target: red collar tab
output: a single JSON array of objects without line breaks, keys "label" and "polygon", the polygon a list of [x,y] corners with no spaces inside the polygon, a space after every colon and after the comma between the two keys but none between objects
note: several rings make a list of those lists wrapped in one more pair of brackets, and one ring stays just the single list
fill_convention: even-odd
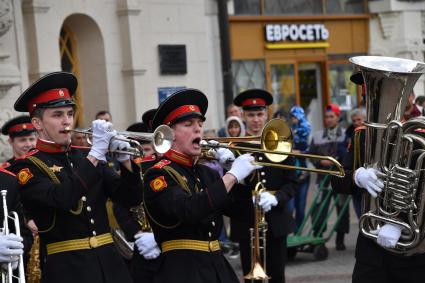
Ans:
[{"label": "red collar tab", "polygon": [[37,141],[36,148],[41,151],[49,153],[57,153],[69,151],[67,150],[72,147],[67,147],[54,143],[54,142],[47,141],[39,138]]},{"label": "red collar tab", "polygon": [[35,108],[36,108],[38,104],[41,104],[46,103],[50,101],[62,99],[65,100],[71,100],[71,98],[69,94],[68,89],[64,88],[59,88],[61,89],[52,89],[42,93],[38,95],[32,99],[28,101],[27,106],[28,112],[32,113]]},{"label": "red collar tab", "polygon": [[144,156],[142,160],[141,161],[141,162],[145,162],[152,161],[156,160],[156,155],[150,155],[148,156]]},{"label": "red collar tab", "polygon": [[18,124],[13,126],[8,129],[8,133],[9,135],[13,133],[20,132],[26,130],[34,130],[34,126],[30,123],[21,123],[23,124]]},{"label": "red collar tab", "polygon": [[169,114],[165,118],[163,123],[166,124],[167,124],[173,121],[184,114],[189,113],[201,113],[200,108],[196,105],[183,105],[174,110]]},{"label": "red collar tab", "polygon": [[260,98],[248,98],[250,99],[245,99],[241,104],[242,107],[253,106],[266,106],[266,101],[264,99]]},{"label": "red collar tab", "polygon": [[14,177],[16,177],[16,175],[9,171],[5,169],[0,167],[0,171],[4,173],[8,174]]},{"label": "red collar tab", "polygon": [[164,156],[173,161],[180,164],[187,166],[193,166],[194,162],[194,160],[193,158],[175,150],[171,149],[165,153]]}]

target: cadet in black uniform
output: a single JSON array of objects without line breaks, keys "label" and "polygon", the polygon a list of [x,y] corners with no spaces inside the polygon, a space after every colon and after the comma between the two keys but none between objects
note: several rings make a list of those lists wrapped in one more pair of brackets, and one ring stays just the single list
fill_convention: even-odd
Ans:
[{"label": "cadet in black uniform", "polygon": [[[6,235],[2,233],[0,235],[0,263],[3,270],[7,270],[7,264],[12,262],[12,268],[15,269],[18,265],[19,256],[23,254],[23,239],[13,234],[13,227],[11,222],[9,225],[10,234]],[[8,211],[14,211],[18,213],[23,209],[19,200],[18,185],[16,177],[13,173],[6,170],[0,167],[0,178],[1,190],[7,190],[6,201],[8,207]],[[4,218],[3,207],[3,202],[0,197],[0,209],[1,207],[0,215],[2,223]],[[20,217],[23,215],[19,215]]]},{"label": "cadet in black uniform", "polygon": [[112,150],[129,145],[117,140],[111,140],[117,133],[110,130],[112,124],[98,119],[92,123],[93,143],[91,149],[84,150],[70,145],[70,132],[66,129],[74,123],[75,104],[71,97],[77,86],[77,80],[71,73],[59,72],[46,75],[30,86],[18,99],[15,104],[15,110],[22,112],[28,111],[39,136],[35,150],[20,158],[12,165],[11,170],[16,173],[20,186],[21,199],[25,208],[34,219],[39,229],[41,245],[46,247],[48,256],[42,271],[42,282],[80,282],[133,282],[123,261],[112,244],[105,204],[108,197],[126,206],[137,205],[141,200],[141,183],[138,166],[132,164],[126,154],[120,155],[116,158],[121,162],[121,178],[111,169],[107,167],[105,155],[110,145]]},{"label": "cadet in black uniform", "polygon": [[[355,252],[356,262],[353,272],[352,283],[396,283],[400,282],[407,283],[418,283],[424,281],[425,259],[425,254],[421,254],[410,256],[403,256],[392,253],[382,247],[373,240],[366,237],[359,232]],[[381,191],[383,187],[383,183],[379,179],[373,169],[367,169],[361,167],[364,162],[365,140],[365,126],[357,127],[348,148],[348,152],[343,161],[343,165],[345,172],[345,178],[331,177],[331,182],[333,190],[337,193],[348,194],[353,194],[360,190],[365,194],[369,193],[372,197],[376,197]],[[382,239],[378,242],[387,241],[392,243],[386,247],[394,246],[397,241],[392,229],[384,231],[381,227],[378,236]],[[360,85],[363,84],[363,78],[360,72],[356,72],[350,78],[353,82]]]},{"label": "cadet in black uniform", "polygon": [[[133,256],[130,261],[129,265],[131,274],[134,282],[138,282],[147,283],[152,282],[155,275],[158,270],[160,261],[157,257],[159,253],[146,254],[146,257],[140,253],[138,246],[146,247],[149,243],[149,237],[154,238],[144,212],[142,203],[135,207],[129,209],[115,203],[113,206],[115,216],[128,241],[135,242]],[[157,162],[157,158],[152,144],[145,140],[139,140],[144,151],[144,156],[133,160],[141,167],[142,174]],[[138,122],[131,125],[125,131],[146,133],[151,132],[145,123]],[[151,242],[153,246],[156,246],[156,242]],[[141,247],[145,253],[148,249],[144,249]]]},{"label": "cadet in black uniform", "polygon": [[37,138],[35,129],[31,123],[31,118],[27,115],[23,115],[11,119],[6,122],[1,129],[1,133],[4,135],[8,135],[9,137],[8,141],[12,148],[13,152],[13,157],[8,160],[0,166],[1,167],[6,168],[11,165],[16,158],[26,154],[29,150],[34,148],[36,143]]},{"label": "cadet in black uniform", "polygon": [[[261,181],[267,190],[261,194],[260,205],[266,213],[265,216],[268,224],[267,239],[267,253],[266,257],[267,263],[266,272],[271,278],[268,282],[285,282],[284,270],[286,255],[286,236],[293,231],[294,226],[294,222],[287,209],[287,202],[295,195],[296,185],[296,175],[294,170],[285,170],[266,166],[262,169],[257,171],[254,175],[245,180],[246,185],[239,185],[242,191],[249,195],[257,183]],[[273,98],[270,93],[260,89],[251,89],[240,93],[234,100],[235,105],[242,107],[243,111],[243,117],[246,124],[247,136],[252,136],[261,135],[261,132],[267,120],[267,106],[273,103]],[[251,261],[250,228],[253,227],[254,222],[242,222],[231,219],[231,232],[232,240],[238,241],[240,246],[241,259],[244,276],[251,271]],[[251,201],[245,209],[247,213],[254,215],[254,207]],[[255,154],[256,160],[261,161],[267,161],[267,158],[262,154]],[[282,164],[294,165],[293,158],[289,157]]]},{"label": "cadet in black uniform", "polygon": [[[242,202],[252,202],[251,197],[244,199],[239,199],[232,189],[237,182],[242,180],[259,166],[252,164],[253,157],[249,155],[243,155],[235,159],[229,172],[220,178],[217,172],[196,162],[201,152],[201,143],[204,117],[208,104],[206,96],[198,90],[190,89],[183,89],[168,97],[159,107],[153,121],[153,129],[162,124],[170,125],[174,131],[174,141],[171,149],[165,154],[163,158],[145,173],[144,180],[144,196],[146,212],[155,235],[155,239],[161,247],[160,267],[154,281],[159,283],[178,282],[198,283],[239,282],[232,268],[220,251],[218,239],[223,224],[222,217],[223,213],[229,214],[238,213],[244,218],[245,211],[234,207]],[[218,150],[216,156],[219,160],[221,154],[228,154],[229,150]]]}]

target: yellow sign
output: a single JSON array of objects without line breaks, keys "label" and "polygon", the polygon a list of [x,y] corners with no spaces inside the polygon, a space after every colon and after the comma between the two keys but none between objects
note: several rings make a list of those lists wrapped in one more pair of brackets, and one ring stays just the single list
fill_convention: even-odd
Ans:
[{"label": "yellow sign", "polygon": [[267,43],[266,45],[266,49],[294,49],[313,48],[327,48],[330,46],[329,42],[301,42],[299,43]]}]

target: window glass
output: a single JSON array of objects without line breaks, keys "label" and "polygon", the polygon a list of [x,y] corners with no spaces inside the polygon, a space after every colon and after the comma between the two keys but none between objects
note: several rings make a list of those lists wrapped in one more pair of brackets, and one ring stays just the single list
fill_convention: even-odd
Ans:
[{"label": "window glass", "polygon": [[295,105],[296,101],[296,92],[294,64],[274,64],[270,66],[271,82],[272,92],[274,99],[275,113],[280,110],[280,115],[287,118],[290,108]]},{"label": "window glass", "polygon": [[260,4],[260,0],[233,0],[233,2],[234,14],[239,15],[260,15],[261,13]]},{"label": "window glass", "polygon": [[366,12],[365,5],[364,6],[365,1],[363,0],[327,0],[326,3],[326,13],[331,14],[352,13],[350,14],[359,13],[364,13]]},{"label": "window glass", "polygon": [[272,15],[297,14],[319,14],[323,13],[322,8],[322,1],[314,0],[268,0],[264,2],[264,13],[268,15]]},{"label": "window glass", "polygon": [[265,65],[263,60],[237,60],[232,62],[232,69],[234,81],[233,92],[234,90],[234,96],[247,89],[254,88],[266,89],[265,80]]}]

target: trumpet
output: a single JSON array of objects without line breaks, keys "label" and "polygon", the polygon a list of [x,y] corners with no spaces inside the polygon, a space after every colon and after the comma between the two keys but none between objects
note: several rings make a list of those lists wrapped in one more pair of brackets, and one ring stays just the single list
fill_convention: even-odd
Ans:
[{"label": "trumpet", "polygon": [[[263,280],[271,279],[266,272],[266,236],[268,225],[265,219],[265,215],[263,210],[259,204],[260,200],[260,196],[262,192],[266,190],[262,182],[258,182],[255,187],[253,194],[254,200],[254,227],[250,229],[251,238],[250,236],[251,254],[251,270],[248,274],[244,276],[244,279],[257,280]],[[262,259],[263,267],[261,264],[261,257],[260,250],[264,251]]]},{"label": "trumpet", "polygon": [[[203,150],[200,158],[213,159],[215,158],[210,153],[210,149],[225,148],[238,152],[259,153],[263,153],[270,162],[261,162],[255,161],[255,164],[263,166],[269,166],[283,169],[294,170],[299,170],[334,175],[338,177],[344,177],[345,173],[343,167],[335,158],[328,156],[324,156],[311,154],[307,154],[291,152],[292,148],[292,133],[288,125],[281,119],[272,119],[263,127],[261,136],[236,137],[214,138],[210,138],[204,139],[205,142],[201,143]],[[331,170],[279,164],[289,156],[304,158],[326,160],[331,161],[336,170]],[[236,144],[242,142],[256,144],[260,144],[261,148],[260,149],[248,146],[237,146]],[[210,139],[218,142],[218,144],[209,144]]]},{"label": "trumpet", "polygon": [[[133,132],[127,131],[121,131],[117,132],[117,136],[113,137],[113,139],[127,142],[132,146],[123,150],[114,150],[113,153],[121,153],[128,154],[136,156],[143,156],[143,152],[139,141],[148,141],[152,143],[156,152],[162,154],[166,152],[171,148],[173,139],[173,130],[169,126],[165,125],[161,125],[152,133]],[[71,132],[80,133],[84,134],[88,136],[92,134],[91,128],[83,129],[72,129],[68,127],[64,131]]]},{"label": "trumpet", "polygon": [[[9,212],[8,210],[6,198],[7,190],[1,190],[2,201],[3,207],[4,220],[2,231],[5,235],[10,234],[8,221],[11,220],[14,222],[15,234],[20,237],[21,235],[20,230],[19,219],[18,215],[15,211]],[[2,278],[2,283],[10,283],[14,282],[25,283],[25,275],[23,261],[23,255],[20,255],[18,262],[18,274],[17,276],[13,274],[12,263],[7,263],[7,269],[1,272]]]}]

